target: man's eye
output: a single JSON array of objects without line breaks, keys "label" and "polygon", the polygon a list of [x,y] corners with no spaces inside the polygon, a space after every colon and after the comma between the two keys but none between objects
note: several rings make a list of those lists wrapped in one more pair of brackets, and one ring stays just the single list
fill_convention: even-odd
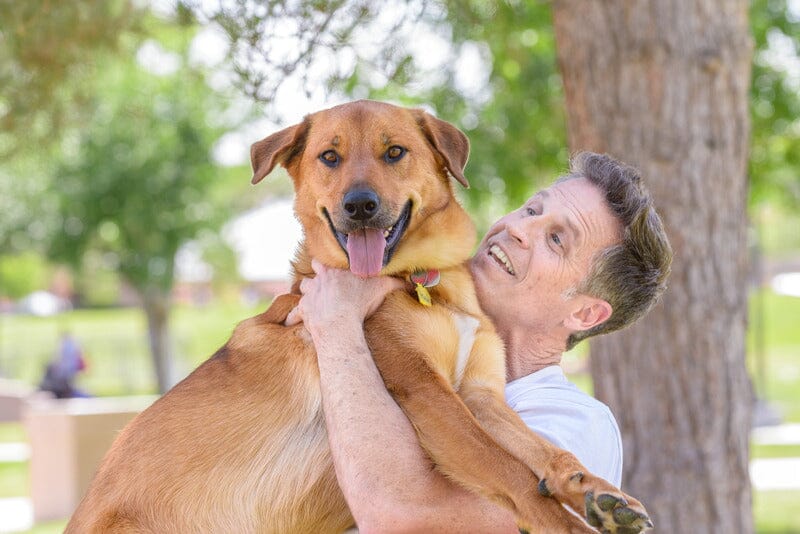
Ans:
[{"label": "man's eye", "polygon": [[527,214],[533,216],[537,215],[536,211],[531,207],[527,207],[529,208],[526,208]]},{"label": "man's eye", "polygon": [[336,167],[339,162],[339,155],[333,150],[327,150],[320,155],[319,158],[324,164],[330,167]]},{"label": "man's eye", "polygon": [[550,236],[551,239],[557,246],[562,247],[562,243],[559,236],[555,233],[551,233]]}]

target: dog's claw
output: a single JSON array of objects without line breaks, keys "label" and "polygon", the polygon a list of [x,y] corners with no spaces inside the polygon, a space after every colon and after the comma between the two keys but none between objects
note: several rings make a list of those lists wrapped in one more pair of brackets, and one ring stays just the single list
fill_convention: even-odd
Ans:
[{"label": "dog's claw", "polygon": [[584,476],[584,472],[579,471],[570,476],[569,480],[573,482],[577,482],[579,483],[583,480]]}]

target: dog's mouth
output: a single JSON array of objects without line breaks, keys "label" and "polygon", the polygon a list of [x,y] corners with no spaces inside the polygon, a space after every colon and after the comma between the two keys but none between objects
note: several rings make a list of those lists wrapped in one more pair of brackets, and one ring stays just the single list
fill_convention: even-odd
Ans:
[{"label": "dog's mouth", "polygon": [[330,228],[338,243],[347,256],[351,272],[362,277],[377,276],[383,267],[387,265],[396,250],[403,235],[407,229],[410,221],[412,205],[410,199],[406,204],[397,220],[391,225],[385,228],[363,227],[355,229],[347,233],[337,230],[326,208],[322,210],[328,222]]}]

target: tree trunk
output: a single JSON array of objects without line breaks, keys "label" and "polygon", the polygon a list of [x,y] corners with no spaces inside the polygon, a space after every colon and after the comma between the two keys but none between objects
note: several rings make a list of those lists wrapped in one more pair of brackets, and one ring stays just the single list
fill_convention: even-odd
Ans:
[{"label": "tree trunk", "polygon": [[668,292],[649,316],[630,329],[591,342],[591,366],[597,396],[609,405],[620,421],[625,452],[623,488],[646,504],[659,532],[753,532],[748,464],[748,447],[752,394],[745,364],[746,281],[746,162],[748,150],[748,93],[752,47],[747,24],[748,2],[741,0],[720,2],[696,0],[614,1],[557,0],[553,3],[556,40],[566,96],[570,147],[608,153],[640,168],[668,229],[675,256]]},{"label": "tree trunk", "polygon": [[143,306],[147,318],[149,345],[156,375],[159,393],[163,394],[172,387],[174,380],[172,373],[172,364],[168,323],[170,308],[170,302],[169,295],[157,290],[146,290],[141,293]]}]

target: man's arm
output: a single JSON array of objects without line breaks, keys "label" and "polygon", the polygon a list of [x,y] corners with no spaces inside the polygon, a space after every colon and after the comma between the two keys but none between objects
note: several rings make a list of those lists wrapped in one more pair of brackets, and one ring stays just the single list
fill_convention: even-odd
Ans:
[{"label": "man's arm", "polygon": [[317,278],[303,282],[304,295],[298,309],[317,347],[324,412],[337,478],[361,532],[464,532],[517,532],[513,515],[508,511],[453,484],[433,468],[408,419],[386,390],[382,379],[373,361],[363,334],[363,320],[377,308],[386,293],[397,286],[384,279],[358,279],[346,272],[328,270],[316,263]]}]

